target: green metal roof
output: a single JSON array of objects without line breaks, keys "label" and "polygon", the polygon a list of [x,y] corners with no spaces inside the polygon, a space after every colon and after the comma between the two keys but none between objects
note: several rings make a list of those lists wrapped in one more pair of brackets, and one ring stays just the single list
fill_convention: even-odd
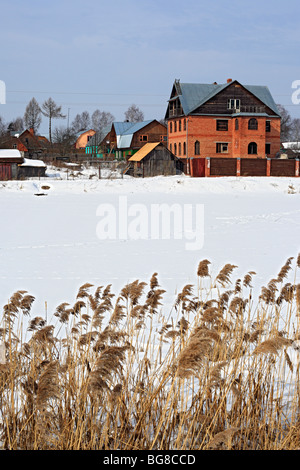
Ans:
[{"label": "green metal roof", "polygon": [[[191,113],[210,99],[232,84],[233,81],[222,84],[208,84],[186,83],[182,83],[176,80],[175,84],[184,114],[187,115]],[[280,115],[279,111],[267,86],[241,85],[247,90],[255,96],[273,111],[276,115]],[[171,101],[177,97],[175,97],[168,100]]]}]

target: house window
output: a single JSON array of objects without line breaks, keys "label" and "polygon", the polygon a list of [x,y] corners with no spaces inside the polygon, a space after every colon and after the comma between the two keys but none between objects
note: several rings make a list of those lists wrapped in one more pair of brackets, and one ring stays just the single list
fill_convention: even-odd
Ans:
[{"label": "house window", "polygon": [[171,134],[173,131],[173,129],[172,122],[170,122],[169,130]]},{"label": "house window", "polygon": [[182,129],[182,124],[180,119],[179,121],[179,131],[183,130]]},{"label": "house window", "polygon": [[253,118],[251,118],[250,120],[249,118],[248,125],[248,129],[251,130],[257,130],[258,128],[258,123],[257,119]]},{"label": "house window", "polygon": [[161,143],[162,142],[166,142],[167,140],[167,136],[165,135],[161,135],[160,138]]},{"label": "house window", "polygon": [[271,121],[266,121],[266,132],[270,132],[271,130]]},{"label": "house window", "polygon": [[257,144],[254,142],[250,142],[248,146],[248,154],[251,155],[255,154],[256,156],[257,152]]},{"label": "house window", "polygon": [[217,120],[216,123],[216,130],[219,131],[228,131],[228,120]]},{"label": "house window", "polygon": [[240,99],[228,99],[227,104],[227,109],[232,109],[236,111],[240,111]]},{"label": "house window", "polygon": [[177,155],[177,145],[175,142],[174,147],[174,154]]},{"label": "house window", "polygon": [[266,143],[265,146],[265,151],[266,155],[270,155],[271,151],[271,145],[270,143]]},{"label": "house window", "polygon": [[238,130],[239,128],[239,123],[238,119],[235,119],[235,130]]},{"label": "house window", "polygon": [[148,140],[148,135],[140,135],[140,141],[143,142],[147,142]]},{"label": "house window", "polygon": [[184,130],[186,130],[186,119],[184,119]]},{"label": "house window", "polygon": [[179,145],[178,153],[181,157],[181,154],[182,146],[180,142]]},{"label": "house window", "polygon": [[172,144],[169,145],[170,152],[172,152]]},{"label": "house window", "polygon": [[194,145],[194,151],[195,155],[200,155],[200,142],[198,141],[196,141]]},{"label": "house window", "polygon": [[228,153],[228,143],[217,143],[216,146],[216,153]]},{"label": "house window", "polygon": [[186,142],[184,142],[183,145],[183,155],[186,155]]},{"label": "house window", "polygon": [[174,132],[177,132],[177,121],[174,121]]}]

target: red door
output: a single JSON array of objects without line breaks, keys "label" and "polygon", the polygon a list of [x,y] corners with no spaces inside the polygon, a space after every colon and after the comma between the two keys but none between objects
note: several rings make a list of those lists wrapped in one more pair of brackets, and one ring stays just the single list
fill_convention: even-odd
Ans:
[{"label": "red door", "polygon": [[7,180],[11,179],[11,166],[12,165],[3,163],[4,164],[0,164],[0,180]]},{"label": "red door", "polygon": [[191,159],[190,160],[191,166],[190,173],[191,171],[191,176],[198,177],[204,177],[205,175],[205,158],[193,158]]}]

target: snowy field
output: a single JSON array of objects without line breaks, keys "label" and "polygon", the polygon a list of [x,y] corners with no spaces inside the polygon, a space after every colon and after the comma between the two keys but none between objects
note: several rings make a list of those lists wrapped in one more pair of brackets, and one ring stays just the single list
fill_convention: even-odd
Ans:
[{"label": "snowy field", "polygon": [[[0,243],[0,302],[1,308],[13,293],[20,289],[25,290],[36,297],[31,314],[43,316],[46,308],[50,316],[61,302],[74,302],[79,286],[87,282],[96,286],[112,284],[112,290],[116,295],[126,283],[136,279],[147,282],[153,273],[157,271],[160,284],[167,292],[164,297],[166,306],[172,303],[177,292],[187,283],[196,284],[196,272],[199,261],[206,258],[211,261],[211,272],[216,275],[226,262],[238,265],[234,275],[239,278],[251,270],[255,270],[254,287],[259,288],[276,275],[289,256],[297,257],[300,250],[300,178],[222,178],[192,179],[186,176],[143,178],[103,179],[58,180],[52,177],[39,180],[0,182],[0,210],[1,220]],[[203,224],[197,228],[203,230],[203,245],[197,249],[187,249],[186,239],[152,239],[150,233],[147,239],[101,239],[97,230],[99,222],[99,208],[106,204],[120,210],[120,198],[126,201],[128,209],[136,203],[150,211],[151,205],[165,203],[170,206],[175,203],[182,207],[200,205],[204,208]]]}]

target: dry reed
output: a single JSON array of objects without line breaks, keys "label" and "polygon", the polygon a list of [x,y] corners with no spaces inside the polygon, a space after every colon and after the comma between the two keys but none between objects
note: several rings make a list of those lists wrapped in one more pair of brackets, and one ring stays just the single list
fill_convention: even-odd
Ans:
[{"label": "dry reed", "polygon": [[[300,445],[299,403],[300,399],[299,376],[299,344],[300,284],[296,282],[300,259],[299,254],[293,268],[293,258],[288,258],[277,275],[261,288],[254,305],[252,282],[255,272],[251,271],[236,279],[232,279],[235,265],[227,263],[213,280],[209,270],[210,260],[200,261],[197,268],[197,293],[192,284],[185,284],[175,298],[173,308],[166,312],[163,300],[165,291],[160,285],[157,272],[153,274],[148,283],[137,280],[127,284],[115,298],[110,286],[94,286],[87,282],[79,288],[74,303],[62,302],[53,313],[54,325],[48,319],[48,315],[30,317],[35,298],[22,290],[13,294],[3,309],[0,333],[0,440],[2,449],[59,450],[89,449],[124,450],[194,450],[211,449],[250,450],[297,450]],[[294,270],[294,280],[288,278]]]}]

